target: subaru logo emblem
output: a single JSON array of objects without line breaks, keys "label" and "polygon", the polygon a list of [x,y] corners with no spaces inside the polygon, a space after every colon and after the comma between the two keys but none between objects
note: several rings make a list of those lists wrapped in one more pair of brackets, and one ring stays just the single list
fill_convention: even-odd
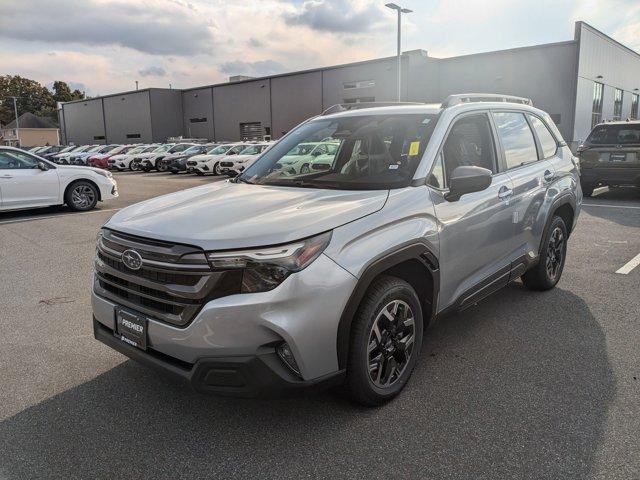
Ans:
[{"label": "subaru logo emblem", "polygon": [[140,254],[134,250],[128,249],[123,252],[121,257],[123,262],[128,269],[132,270],[139,270],[142,266],[142,258]]}]

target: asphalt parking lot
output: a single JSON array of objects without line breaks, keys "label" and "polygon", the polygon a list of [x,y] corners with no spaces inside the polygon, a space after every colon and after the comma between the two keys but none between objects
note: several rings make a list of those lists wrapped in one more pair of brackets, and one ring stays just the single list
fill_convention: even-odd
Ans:
[{"label": "asphalt parking lot", "polygon": [[556,290],[532,294],[517,282],[476,306],[434,324],[426,333],[421,360],[407,388],[398,399],[379,409],[358,408],[333,391],[310,397],[275,400],[238,400],[199,395],[168,379],[131,361],[94,340],[91,323],[90,290],[96,231],[117,209],[140,200],[217,179],[183,175],[116,173],[122,197],[86,214],[70,214],[63,208],[0,215],[0,342],[0,478],[425,478],[640,479],[640,266],[626,275],[615,272],[640,253],[640,195],[634,190],[603,190],[587,201],[571,240],[564,275]]}]

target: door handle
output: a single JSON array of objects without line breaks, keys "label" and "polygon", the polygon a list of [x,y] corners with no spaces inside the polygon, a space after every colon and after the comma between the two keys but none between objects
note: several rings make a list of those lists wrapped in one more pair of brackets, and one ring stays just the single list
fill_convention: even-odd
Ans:
[{"label": "door handle", "polygon": [[508,198],[513,195],[513,191],[512,189],[505,186],[502,186],[499,191],[498,193],[498,197],[503,200]]},{"label": "door handle", "polygon": [[11,175],[0,175],[0,178],[9,179],[13,178],[13,176]]},{"label": "door handle", "polygon": [[549,170],[546,170],[543,175],[544,179],[546,182],[550,182],[554,180],[555,176],[555,174]]}]

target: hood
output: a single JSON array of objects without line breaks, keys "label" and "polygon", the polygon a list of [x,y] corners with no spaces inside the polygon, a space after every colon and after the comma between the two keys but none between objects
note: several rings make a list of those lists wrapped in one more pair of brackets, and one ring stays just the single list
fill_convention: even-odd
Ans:
[{"label": "hood", "polygon": [[352,191],[266,186],[227,182],[217,182],[206,185],[158,197],[120,210],[107,222],[106,227],[129,234],[166,241],[195,245],[207,250],[221,250],[263,246],[291,242],[330,230],[380,210],[385,203],[388,195],[388,190],[364,191]]},{"label": "hood", "polygon": [[190,160],[203,162],[208,160],[212,157],[211,155],[203,154],[198,154],[191,157]]},{"label": "hood", "polygon": [[62,171],[76,171],[80,172],[85,171],[93,171],[104,172],[104,170],[103,169],[95,168],[90,166],[76,165],[56,165],[56,168],[61,170]]},{"label": "hood", "polygon": [[259,155],[235,155],[237,156],[233,156],[232,160],[236,163],[242,163],[250,159],[254,159]]}]

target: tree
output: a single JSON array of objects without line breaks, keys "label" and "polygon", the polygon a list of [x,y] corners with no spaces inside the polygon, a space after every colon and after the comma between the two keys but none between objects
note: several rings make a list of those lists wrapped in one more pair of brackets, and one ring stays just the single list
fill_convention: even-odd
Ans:
[{"label": "tree", "polygon": [[66,82],[62,81],[54,81],[53,86],[53,97],[55,102],[67,102],[75,100],[80,100],[85,98],[85,94],[78,89],[72,90]]},{"label": "tree", "polygon": [[0,124],[6,124],[10,122],[15,118],[13,106],[13,102],[9,97],[17,96],[18,115],[27,112],[31,112],[37,115],[48,116],[55,119],[55,102],[52,94],[48,89],[37,82],[20,76],[5,75],[0,77],[0,99],[5,100],[0,107]]}]

